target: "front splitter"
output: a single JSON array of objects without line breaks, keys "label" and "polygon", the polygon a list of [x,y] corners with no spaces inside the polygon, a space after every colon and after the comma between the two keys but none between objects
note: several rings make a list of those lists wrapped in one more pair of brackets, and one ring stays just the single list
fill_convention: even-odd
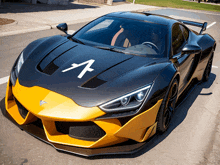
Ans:
[{"label": "front splitter", "polygon": [[21,129],[25,131],[36,138],[44,142],[53,146],[56,150],[65,152],[82,156],[89,157],[105,155],[110,155],[129,154],[133,154],[137,152],[143,148],[147,143],[151,143],[149,142],[154,138],[150,138],[150,139],[146,141],[141,143],[130,140],[119,144],[107,147],[99,148],[92,148],[94,149],[76,147],[72,146],[65,145],[54,143],[48,141],[44,131],[43,129],[33,124],[22,125],[18,125],[15,121],[6,110],[4,106],[3,108],[1,105],[1,108],[3,115]]}]

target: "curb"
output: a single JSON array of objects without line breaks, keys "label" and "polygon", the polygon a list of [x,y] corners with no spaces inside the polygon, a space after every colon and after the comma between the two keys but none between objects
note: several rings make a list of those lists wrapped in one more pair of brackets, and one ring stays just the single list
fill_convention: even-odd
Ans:
[{"label": "curb", "polygon": [[[50,25],[51,24],[41,26],[37,28],[33,28],[29,29],[19,30],[6,32],[2,32],[0,33],[0,37],[7,36],[15,35],[20,34],[22,34],[30,32],[39,31],[43,30],[56,29],[56,26],[60,23],[55,23]],[[207,14],[215,15],[219,15],[220,17],[220,12],[219,14],[215,12],[203,11],[199,10],[187,9],[171,8],[167,7],[161,7],[153,6],[154,8],[154,10],[161,10],[168,9],[181,10],[193,12]],[[65,22],[69,25],[71,25],[79,23],[91,21],[99,17],[100,16],[95,16],[97,17],[92,17],[81,19],[70,21]],[[18,22],[16,21],[10,24],[2,25],[3,26],[10,26],[18,24]],[[139,9],[141,10],[133,10],[136,11],[143,11],[143,9]],[[152,11],[150,8],[149,11]]]},{"label": "curb", "polygon": [[27,29],[23,30],[12,31],[8,32],[2,32],[0,33],[0,37],[7,36],[15,35],[18,34],[22,34],[30,32],[38,31],[42,30],[46,30],[51,29],[51,26],[47,25],[49,26],[43,26],[36,28]]},{"label": "curb", "polygon": [[[43,30],[55,29],[58,24],[62,23],[63,22],[59,22],[57,23],[47,24],[40,26],[36,28],[33,28],[21,30],[10,31],[6,32],[2,32],[0,33],[0,37],[5,36],[9,36],[18,34],[22,34],[30,32],[38,31]],[[78,19],[70,21],[66,21],[67,24],[70,25],[76,24],[79,23],[88,22],[93,20],[101,16],[102,15],[97,15],[99,16],[85,18],[81,19]],[[145,6],[153,7],[153,10],[162,9],[161,7],[152,6],[148,5]],[[151,8],[149,9],[151,12]],[[141,9],[142,11],[145,9]],[[134,10],[132,11],[136,11],[138,10]]]},{"label": "curb", "polygon": [[[83,19],[73,20],[75,21],[68,21],[64,23],[67,23],[68,26],[75,24],[86,22],[92,21],[93,20],[99,17],[99,16],[95,17],[91,17]],[[51,26],[51,29],[56,29],[56,26],[61,23],[55,23],[49,26]]]},{"label": "curb", "polygon": [[[56,29],[56,26],[61,23],[56,23],[56,24],[41,26],[42,27],[28,29],[22,30],[12,31],[6,32],[2,32],[0,33],[0,37],[2,37],[14,35],[27,33],[32,32],[39,31],[43,30]],[[89,18],[78,20],[66,22],[69,26],[75,24],[89,21],[93,20],[99,17],[91,17]],[[14,23],[13,21],[12,25]],[[6,26],[5,24],[4,26]]]},{"label": "curb", "polygon": [[[61,23],[55,23],[57,24],[48,25],[50,24],[36,28],[27,29],[23,30],[12,31],[6,32],[2,32],[0,33],[0,37],[10,36],[13,35],[22,34],[30,32],[40,31],[43,30],[56,29],[56,26]],[[77,20],[66,22],[68,25],[78,24],[77,23],[87,22],[95,19],[99,17],[98,16],[96,17],[92,17],[83,19]],[[13,21],[12,25],[14,23]],[[6,26],[5,24],[4,26]]]}]

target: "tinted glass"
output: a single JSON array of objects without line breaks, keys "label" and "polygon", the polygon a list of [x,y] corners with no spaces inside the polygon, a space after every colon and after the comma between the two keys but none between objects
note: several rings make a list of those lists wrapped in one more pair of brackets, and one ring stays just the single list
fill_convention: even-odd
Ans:
[{"label": "tinted glass", "polygon": [[187,41],[189,36],[189,32],[184,26],[180,25],[182,31],[185,39]]},{"label": "tinted glass", "polygon": [[181,30],[179,26],[179,24],[175,24],[172,29],[172,41],[173,55],[174,55],[180,52],[182,49],[185,43],[185,41]]},{"label": "tinted glass", "polygon": [[103,46],[122,50],[127,53],[141,55],[151,55],[159,57],[165,56],[166,48],[167,26],[163,25],[146,22],[130,19],[111,17],[104,16],[94,21],[83,28],[73,36],[78,39],[79,39],[85,43],[94,46]]}]

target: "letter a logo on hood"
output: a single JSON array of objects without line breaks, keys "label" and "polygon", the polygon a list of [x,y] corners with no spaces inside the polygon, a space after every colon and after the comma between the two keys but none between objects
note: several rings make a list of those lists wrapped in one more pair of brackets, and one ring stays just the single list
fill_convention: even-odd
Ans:
[{"label": "letter a logo on hood", "polygon": [[78,76],[79,79],[81,79],[87,71],[91,72],[95,69],[90,68],[91,66],[91,65],[96,61],[92,59],[87,61],[86,61],[82,63],[78,64],[75,63],[71,64],[73,66],[64,70],[62,70],[62,72],[66,72],[70,70],[74,69],[83,65],[88,64],[86,66]]}]

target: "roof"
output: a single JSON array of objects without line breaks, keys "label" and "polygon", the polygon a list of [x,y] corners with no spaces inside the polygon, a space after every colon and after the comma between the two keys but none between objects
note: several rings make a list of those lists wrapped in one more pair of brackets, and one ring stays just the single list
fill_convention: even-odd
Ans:
[{"label": "roof", "polygon": [[115,12],[113,13],[107,14],[107,16],[119,17],[124,18],[134,19],[136,20],[152,22],[154,23],[166,25],[170,25],[178,21],[172,18],[167,16],[159,15],[151,13],[145,12]]}]

